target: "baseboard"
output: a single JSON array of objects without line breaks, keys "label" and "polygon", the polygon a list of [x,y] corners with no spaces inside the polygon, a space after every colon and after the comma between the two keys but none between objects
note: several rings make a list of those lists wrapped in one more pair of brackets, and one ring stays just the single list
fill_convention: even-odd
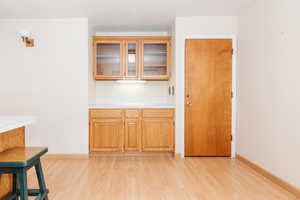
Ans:
[{"label": "baseboard", "polygon": [[87,159],[89,158],[89,154],[47,154],[41,158],[45,159]]},{"label": "baseboard", "polygon": [[171,152],[92,152],[88,154],[47,154],[41,158],[44,159],[88,159],[92,157],[99,157],[122,156],[165,156],[176,157],[180,157],[180,154],[178,155]]},{"label": "baseboard", "polygon": [[181,153],[174,153],[174,157],[179,159],[183,158],[181,155]]},{"label": "baseboard", "polygon": [[91,157],[98,157],[105,156],[103,157],[118,156],[133,156],[137,157],[142,156],[174,156],[174,153],[170,152],[92,152],[88,155]]},{"label": "baseboard", "polygon": [[260,174],[274,183],[280,186],[286,190],[293,194],[297,197],[300,198],[300,189],[299,189],[283,180],[257,165],[250,161],[240,155],[237,155],[236,158],[254,170],[258,173]]}]

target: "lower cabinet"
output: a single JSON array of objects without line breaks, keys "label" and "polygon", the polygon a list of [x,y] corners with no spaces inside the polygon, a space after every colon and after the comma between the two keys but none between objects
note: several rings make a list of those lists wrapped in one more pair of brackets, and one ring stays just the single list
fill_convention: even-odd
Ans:
[{"label": "lower cabinet", "polygon": [[137,152],[140,151],[140,138],[141,132],[140,119],[125,119],[125,137],[124,150],[127,151],[133,151]]},{"label": "lower cabinet", "polygon": [[165,152],[174,152],[174,113],[173,109],[90,109],[90,152]]},{"label": "lower cabinet", "polygon": [[90,151],[97,151],[114,152],[118,152],[123,150],[123,120],[121,119],[91,119],[91,125],[90,130],[92,134],[90,136]]},{"label": "lower cabinet", "polygon": [[162,151],[170,152],[173,151],[174,142],[173,131],[173,120],[171,119],[156,119],[152,118],[150,119],[143,119],[142,122],[142,126],[143,130],[142,135],[142,151],[147,151],[151,152]]}]

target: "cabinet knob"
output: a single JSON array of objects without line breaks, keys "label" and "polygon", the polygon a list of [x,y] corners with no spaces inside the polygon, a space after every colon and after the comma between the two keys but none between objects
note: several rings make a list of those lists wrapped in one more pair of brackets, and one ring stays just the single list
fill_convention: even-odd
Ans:
[{"label": "cabinet knob", "polygon": [[192,105],[190,101],[188,101],[187,100],[186,105],[191,106]]}]

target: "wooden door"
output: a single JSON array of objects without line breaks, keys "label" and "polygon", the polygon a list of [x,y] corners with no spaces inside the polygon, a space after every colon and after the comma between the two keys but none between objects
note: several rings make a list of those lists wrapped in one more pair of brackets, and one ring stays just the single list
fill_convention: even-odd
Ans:
[{"label": "wooden door", "polygon": [[185,156],[230,156],[231,152],[231,96],[232,74],[232,39],[188,39],[186,42],[186,53],[185,57],[186,63],[186,72],[185,77],[186,83],[185,88],[186,92],[185,105]]},{"label": "wooden door", "polygon": [[126,119],[125,122],[125,151],[139,151],[140,149],[140,139],[141,131],[140,120],[138,119]]},{"label": "wooden door", "polygon": [[112,152],[117,152],[115,151],[122,152],[123,150],[123,136],[124,138],[123,131],[124,123],[122,119],[92,119],[91,122],[91,137],[90,141],[91,141],[90,151],[93,152],[97,151]]},{"label": "wooden door", "polygon": [[142,151],[147,152],[147,151],[160,152],[166,151],[167,152],[172,152],[173,150],[174,143],[173,142],[173,119],[163,118],[150,118],[148,119],[143,119],[142,122]]},{"label": "wooden door", "polygon": [[142,79],[151,80],[168,80],[169,78],[170,70],[171,56],[170,58],[171,53],[170,46],[170,41],[166,40],[153,40],[149,41],[142,41],[142,69],[141,76],[142,74]]},{"label": "wooden door", "polygon": [[121,79],[124,75],[125,77],[124,64],[124,48],[125,44],[124,41],[120,40],[103,40],[101,41],[94,41],[94,76],[95,80],[116,80]]}]

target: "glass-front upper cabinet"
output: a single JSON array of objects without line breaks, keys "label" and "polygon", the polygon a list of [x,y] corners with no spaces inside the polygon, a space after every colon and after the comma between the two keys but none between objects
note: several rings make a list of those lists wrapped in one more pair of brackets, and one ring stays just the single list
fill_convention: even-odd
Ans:
[{"label": "glass-front upper cabinet", "polygon": [[138,59],[139,55],[138,50],[139,50],[138,46],[139,46],[137,41],[126,41],[125,52],[125,58],[126,68],[125,66],[126,75],[125,73],[126,79],[137,79],[139,76],[139,64]]},{"label": "glass-front upper cabinet", "polygon": [[172,38],[165,36],[144,36],[136,36],[138,37],[130,36],[94,36],[93,40],[94,56],[94,80],[118,80],[125,79],[138,80],[140,79],[158,81],[163,80],[167,81],[170,77],[171,55],[170,40]]},{"label": "glass-front upper cabinet", "polygon": [[142,78],[148,80],[167,80],[169,79],[170,59],[170,43],[171,42],[163,40],[165,41],[143,41],[142,54],[143,54],[142,71]]},{"label": "glass-front upper cabinet", "polygon": [[98,41],[94,43],[95,62],[94,65],[95,65],[94,72],[95,79],[99,79],[116,80],[122,78],[124,72],[122,67],[123,65],[123,58],[122,53],[123,41]]}]

